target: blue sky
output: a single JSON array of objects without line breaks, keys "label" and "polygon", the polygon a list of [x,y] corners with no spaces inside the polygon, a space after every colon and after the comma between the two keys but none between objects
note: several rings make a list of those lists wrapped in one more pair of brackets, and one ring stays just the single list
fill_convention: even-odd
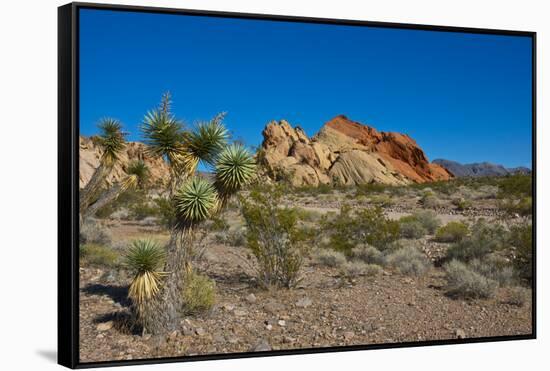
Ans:
[{"label": "blue sky", "polygon": [[162,92],[172,92],[174,113],[188,124],[209,119],[222,110],[227,112],[225,123],[234,135],[250,145],[259,145],[262,139],[261,132],[268,121],[284,119],[305,129],[308,135],[314,135],[324,123],[340,113],[381,130],[408,133],[424,149],[429,159],[444,158],[464,163],[486,161],[512,166],[531,166],[531,39],[526,37],[474,34],[236,19],[83,9],[80,14],[80,128],[83,135],[96,134],[96,123],[103,117],[113,117],[122,121],[132,140],[140,140],[139,126],[145,113],[158,105]]}]

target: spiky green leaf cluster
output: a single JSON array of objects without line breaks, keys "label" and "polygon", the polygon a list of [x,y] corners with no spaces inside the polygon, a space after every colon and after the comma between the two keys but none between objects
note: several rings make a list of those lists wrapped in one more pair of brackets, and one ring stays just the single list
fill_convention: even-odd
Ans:
[{"label": "spiky green leaf cluster", "polygon": [[216,166],[216,187],[223,193],[233,193],[248,183],[254,174],[256,166],[253,157],[245,147],[239,144],[233,144],[233,145],[226,147],[219,155]]},{"label": "spiky green leaf cluster", "polygon": [[196,158],[197,162],[201,161],[214,166],[219,153],[226,144],[228,137],[228,132],[222,122],[224,114],[220,114],[209,122],[199,123],[195,129],[187,134],[184,143],[187,150]]},{"label": "spiky green leaf cluster", "polygon": [[163,157],[167,158],[169,162],[174,162],[182,150],[182,142],[183,138],[182,123],[177,120],[170,112],[159,108],[148,112],[145,117],[141,126],[141,130],[148,148],[148,152],[154,156]]},{"label": "spiky green leaf cluster", "polygon": [[136,274],[141,274],[147,272],[157,272],[163,265],[165,258],[165,253],[163,248],[153,241],[147,240],[135,240],[131,245],[126,255],[126,265]]},{"label": "spiky green leaf cluster", "polygon": [[208,218],[215,209],[218,203],[218,199],[216,191],[212,184],[205,179],[198,177],[193,177],[182,185],[180,189],[176,193],[174,198],[175,202],[176,214],[177,219],[180,224],[189,224],[203,221]]},{"label": "spiky green leaf cluster", "polygon": [[149,168],[145,163],[144,161],[140,160],[135,160],[137,161],[132,161],[128,166],[127,171],[126,169],[127,174],[132,175],[136,177],[137,183],[139,185],[143,185],[146,181],[150,173]]},{"label": "spiky green leaf cluster", "polygon": [[128,295],[134,302],[138,308],[138,313],[142,311],[146,302],[155,296],[160,290],[162,277],[166,274],[160,270],[165,260],[165,251],[157,244],[149,240],[135,240],[131,246],[126,256],[126,263],[129,268],[134,271],[135,276],[129,288]]},{"label": "spiky green leaf cluster", "polygon": [[111,165],[118,161],[120,154],[126,145],[125,139],[126,133],[123,133],[122,129],[122,125],[118,120],[110,118],[104,118],[99,123],[100,134],[95,140],[103,150],[102,159],[106,165]]}]

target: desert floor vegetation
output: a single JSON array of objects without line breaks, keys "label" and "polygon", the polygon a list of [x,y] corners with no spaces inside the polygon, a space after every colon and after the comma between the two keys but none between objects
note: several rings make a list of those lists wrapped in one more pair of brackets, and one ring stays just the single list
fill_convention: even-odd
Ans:
[{"label": "desert floor vegetation", "polygon": [[[80,322],[81,360],[88,361],[140,358],[427,340],[491,336],[526,334],[531,333],[532,227],[531,176],[471,178],[400,186],[379,185],[295,187],[284,182],[267,183],[255,178],[255,160],[244,146],[231,142],[220,116],[188,130],[171,114],[169,98],[164,98],[162,105],[145,115],[143,130],[152,155],[162,158],[171,172],[167,182],[147,182],[148,169],[138,162],[128,167],[124,182],[104,183],[117,162],[126,138],[117,120],[106,124],[99,142],[108,150],[81,201],[83,215],[80,231]],[[210,166],[210,172],[197,172],[199,162]],[[168,297],[170,308],[163,306]]]}]

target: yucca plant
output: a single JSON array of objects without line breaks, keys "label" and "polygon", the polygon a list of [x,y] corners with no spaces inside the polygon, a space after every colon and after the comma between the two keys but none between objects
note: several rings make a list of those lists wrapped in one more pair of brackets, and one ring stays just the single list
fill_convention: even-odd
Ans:
[{"label": "yucca plant", "polygon": [[[183,306],[182,289],[186,274],[192,271],[191,261],[194,232],[201,223],[220,212],[228,199],[250,181],[254,173],[255,165],[252,155],[241,145],[226,145],[229,138],[228,132],[223,123],[225,113],[219,114],[209,121],[200,123],[190,129],[185,129],[175,117],[170,113],[171,103],[169,95],[165,94],[159,107],[146,115],[141,130],[147,144],[151,155],[163,158],[171,168],[172,179],[169,191],[169,198],[175,209],[175,217],[171,229],[171,238],[167,246],[166,263],[163,271],[170,272],[164,281],[162,291],[156,295],[157,301],[156,311],[148,318],[149,332],[160,333],[172,329],[176,326],[179,312]],[[197,169],[200,162],[214,171],[214,183],[197,175]]]},{"label": "yucca plant", "polygon": [[128,296],[132,301],[137,311],[138,319],[146,328],[147,316],[144,316],[147,304],[154,298],[161,288],[161,282],[166,273],[162,271],[165,259],[165,252],[163,248],[153,241],[147,240],[134,240],[126,255],[126,265],[134,274],[134,278],[129,288]]},{"label": "yucca plant", "polygon": [[92,140],[102,149],[102,155],[100,159],[100,165],[95,170],[91,178],[84,188],[80,191],[79,206],[81,217],[81,222],[83,219],[83,215],[89,214],[87,210],[97,197],[106,180],[116,163],[120,160],[120,156],[126,145],[125,138],[127,134],[122,131],[122,124],[117,120],[110,118],[105,118],[100,121],[98,125],[100,130],[100,134]]},{"label": "yucca plant", "polygon": [[218,157],[215,170],[215,186],[218,191],[221,202],[224,204],[231,195],[235,193],[245,184],[249,183],[255,173],[256,165],[248,150],[240,144],[234,144],[223,149]]},{"label": "yucca plant", "polygon": [[181,224],[176,227],[181,229],[206,220],[216,209],[218,198],[215,187],[210,182],[202,178],[193,176],[180,188],[174,196],[174,202],[176,214],[176,220]]}]

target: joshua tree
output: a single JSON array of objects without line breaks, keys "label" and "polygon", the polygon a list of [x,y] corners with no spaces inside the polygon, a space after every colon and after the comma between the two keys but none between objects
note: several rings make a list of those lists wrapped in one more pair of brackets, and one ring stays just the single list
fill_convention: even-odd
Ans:
[{"label": "joshua tree", "polygon": [[117,182],[100,194],[98,198],[81,213],[81,218],[83,221],[92,216],[101,208],[116,200],[123,192],[131,188],[141,188],[145,183],[149,174],[149,170],[146,164],[140,159],[129,164],[128,168],[126,170],[126,175],[121,181]]},{"label": "joshua tree", "polygon": [[[160,291],[152,299],[148,300],[141,316],[147,331],[154,333],[160,333],[171,330],[177,325],[178,314],[183,308],[182,290],[185,274],[191,270],[192,246],[196,228],[203,222],[223,209],[228,199],[250,181],[255,171],[255,165],[252,155],[240,144],[227,145],[228,133],[222,122],[224,115],[220,114],[208,122],[199,124],[192,130],[184,130],[182,125],[170,112],[170,96],[165,94],[160,107],[146,115],[142,129],[151,154],[164,158],[170,166],[171,172],[170,198],[174,206],[176,218],[171,228],[171,237],[166,249],[166,261],[163,272],[167,272]],[[215,180],[211,182],[195,174],[200,161],[213,170]]]},{"label": "joshua tree", "polygon": [[84,215],[89,213],[85,212],[98,196],[98,194],[115,165],[119,160],[120,155],[126,145],[125,138],[126,134],[122,132],[122,126],[119,121],[111,118],[104,118],[99,123],[100,134],[94,138],[94,142],[99,145],[103,152],[100,161],[100,165],[95,170],[87,185],[80,191],[79,203],[79,207],[82,221]]}]

